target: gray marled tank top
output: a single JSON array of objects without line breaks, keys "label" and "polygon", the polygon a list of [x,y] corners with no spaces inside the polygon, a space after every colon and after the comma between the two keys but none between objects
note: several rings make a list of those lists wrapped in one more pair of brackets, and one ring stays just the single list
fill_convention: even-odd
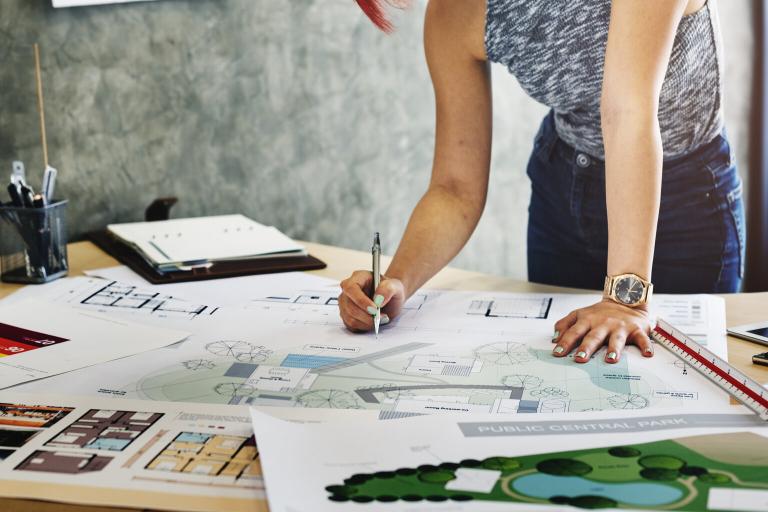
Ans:
[{"label": "gray marled tank top", "polygon": [[[603,159],[604,153],[600,120],[600,104],[604,59],[611,5],[611,0],[487,0],[485,43],[488,60],[505,65],[531,97],[554,110],[557,132],[566,143],[585,153]],[[678,29],[660,96],[659,116],[665,160],[682,156],[711,141],[722,129],[721,43],[718,17],[714,0],[709,0],[706,7],[683,18]]]}]

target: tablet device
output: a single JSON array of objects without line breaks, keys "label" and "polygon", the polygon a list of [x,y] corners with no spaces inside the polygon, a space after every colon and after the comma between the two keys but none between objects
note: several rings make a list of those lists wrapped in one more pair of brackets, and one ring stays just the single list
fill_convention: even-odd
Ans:
[{"label": "tablet device", "polygon": [[727,330],[729,334],[750,341],[768,346],[768,321],[734,327]]}]

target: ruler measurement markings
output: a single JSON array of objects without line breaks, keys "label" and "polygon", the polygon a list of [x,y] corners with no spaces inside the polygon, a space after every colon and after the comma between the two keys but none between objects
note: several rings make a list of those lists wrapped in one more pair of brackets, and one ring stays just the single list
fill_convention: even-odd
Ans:
[{"label": "ruler measurement markings", "polygon": [[745,405],[754,404],[750,407],[764,419],[768,419],[768,401],[765,397],[765,390],[762,386],[732,367],[728,363],[697,344],[680,332],[679,336],[672,333],[677,330],[665,323],[664,325],[657,325],[653,333],[655,339],[676,355],[695,368],[701,373],[730,394],[739,398]]}]

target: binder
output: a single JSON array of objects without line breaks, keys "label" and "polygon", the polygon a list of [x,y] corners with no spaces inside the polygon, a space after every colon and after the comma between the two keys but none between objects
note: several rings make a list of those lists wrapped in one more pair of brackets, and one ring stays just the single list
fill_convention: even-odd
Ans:
[{"label": "binder", "polygon": [[310,255],[298,256],[259,258],[251,258],[239,260],[229,260],[213,262],[209,267],[169,272],[160,272],[143,257],[131,247],[114,237],[106,230],[100,230],[86,235],[89,240],[123,264],[130,268],[152,284],[164,284],[243,276],[248,275],[323,269],[327,266],[324,262]]}]

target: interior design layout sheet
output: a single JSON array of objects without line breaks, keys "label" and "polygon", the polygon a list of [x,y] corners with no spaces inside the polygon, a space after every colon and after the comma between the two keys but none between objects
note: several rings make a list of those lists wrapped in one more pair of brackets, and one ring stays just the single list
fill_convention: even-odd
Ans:
[{"label": "interior design layout sheet", "polygon": [[253,411],[255,434],[261,445],[261,459],[265,474],[267,495],[271,512],[385,510],[389,507],[402,511],[480,511],[605,509],[680,510],[687,511],[720,510],[768,511],[768,426],[756,416],[739,407],[733,414],[717,415],[707,411],[662,413],[617,411],[589,413],[588,417],[569,415],[499,417],[483,415],[467,418],[447,416],[427,416],[390,421],[378,421],[357,411],[342,411],[333,419],[306,412],[303,423],[286,422],[257,409]]},{"label": "interior design layout sheet", "polygon": [[[178,313],[157,315],[150,310],[141,313],[143,321],[189,328],[194,333],[181,344],[21,387],[22,391],[43,392],[51,387],[70,393],[166,401],[261,405],[301,408],[372,409],[389,418],[438,413],[491,413],[500,415],[634,409],[676,410],[701,407],[729,408],[726,394],[661,347],[653,358],[643,358],[635,347],[627,347],[619,364],[605,364],[602,350],[587,364],[575,364],[572,359],[551,357],[553,320],[595,299],[589,295],[480,294],[475,292],[420,292],[409,301],[395,327],[386,327],[378,337],[348,333],[339,322],[336,289],[321,289],[266,296],[245,309],[220,308],[210,315],[192,315],[189,308],[177,305],[162,306]],[[720,324],[724,325],[724,308],[720,299],[704,296],[674,296],[672,312],[694,324],[712,348],[721,339]],[[51,301],[65,301],[84,310],[103,310],[100,303],[93,304],[90,298],[107,290],[126,290],[126,284],[90,278],[68,281],[72,291],[58,289]],[[146,291],[133,287],[130,294],[144,296]],[[656,304],[666,308],[663,295]],[[119,311],[120,300],[110,306]]]},{"label": "interior design layout sheet", "polygon": [[47,377],[169,345],[180,341],[187,337],[187,332],[157,327],[152,327],[62,305],[31,300],[5,304],[0,310],[0,388]]},{"label": "interior design layout sheet", "polygon": [[264,492],[260,464],[247,409],[208,405],[178,404],[97,398],[77,398],[52,395],[31,395],[3,392],[0,396],[0,497],[40,498],[42,487],[47,500],[107,506],[200,511],[250,511],[263,509]]}]

